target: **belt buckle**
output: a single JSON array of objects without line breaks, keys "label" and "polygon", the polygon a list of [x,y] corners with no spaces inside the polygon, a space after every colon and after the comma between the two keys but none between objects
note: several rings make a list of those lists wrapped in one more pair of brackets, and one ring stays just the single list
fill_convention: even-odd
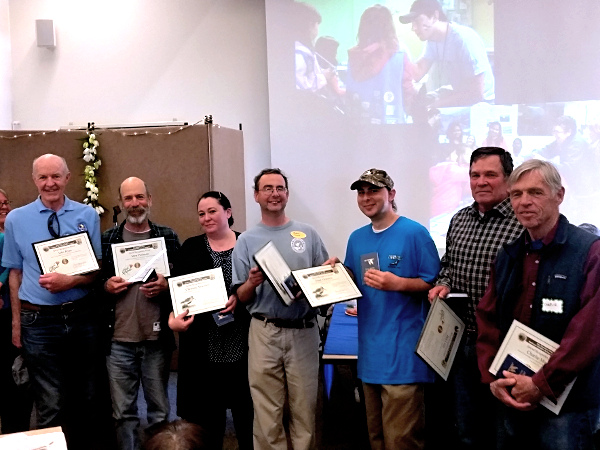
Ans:
[{"label": "belt buckle", "polygon": [[72,311],[75,305],[75,301],[69,301],[71,302],[66,302],[61,304],[60,307],[61,311],[65,311],[68,310]]}]

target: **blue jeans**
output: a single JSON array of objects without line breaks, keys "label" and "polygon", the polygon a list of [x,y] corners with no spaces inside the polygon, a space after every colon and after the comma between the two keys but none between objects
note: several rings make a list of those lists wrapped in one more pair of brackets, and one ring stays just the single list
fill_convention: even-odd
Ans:
[{"label": "blue jeans", "polygon": [[72,309],[62,310],[58,309],[38,311],[22,310],[20,315],[23,353],[30,376],[31,385],[38,412],[37,421],[37,428],[62,426],[69,444],[69,448],[86,448],[85,439],[89,438],[94,422],[89,415],[95,409],[96,379],[102,358],[96,312],[90,305],[91,301],[83,299],[78,302],[85,302]]},{"label": "blue jeans", "polygon": [[487,449],[494,448],[495,424],[494,413],[497,401],[490,392],[489,385],[481,383],[481,375],[478,368],[474,337],[466,335],[458,349],[448,381],[449,386],[452,391],[454,411],[459,448],[464,449]]},{"label": "blue jeans", "polygon": [[594,450],[593,435],[597,424],[599,409],[573,412],[561,412],[558,416],[541,406],[534,410],[525,412],[514,410],[499,403],[497,419],[498,449],[559,450]]},{"label": "blue jeans", "polygon": [[140,422],[138,415],[137,402],[139,386],[141,380],[145,400],[147,404],[147,419],[149,426],[168,420],[170,407],[167,395],[168,376],[170,365],[171,353],[160,341],[145,341],[137,343],[117,342],[112,342],[110,354],[107,358],[107,365],[113,409],[113,417],[116,422],[117,441],[120,449],[135,450],[140,448],[139,430]]}]

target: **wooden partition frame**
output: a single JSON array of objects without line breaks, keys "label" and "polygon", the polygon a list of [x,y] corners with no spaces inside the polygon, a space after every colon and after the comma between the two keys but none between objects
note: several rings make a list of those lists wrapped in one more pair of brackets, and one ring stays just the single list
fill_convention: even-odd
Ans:
[{"label": "wooden partition frame", "polygon": [[[124,179],[131,176],[139,177],[147,183],[152,196],[153,204],[150,217],[152,221],[171,227],[178,233],[182,242],[187,238],[202,233],[197,219],[196,202],[201,194],[211,189],[222,190],[231,201],[235,222],[234,229],[244,232],[246,225],[243,138],[242,131],[225,128],[218,125],[194,125],[185,127],[164,127],[109,129],[96,129],[95,133],[100,143],[99,154],[102,164],[98,172],[99,198],[106,211],[101,218],[102,232],[112,226],[113,207],[118,205],[118,187]],[[83,181],[83,171],[86,164],[82,157],[82,138],[86,137],[85,131],[54,131],[0,131],[0,188],[6,190],[14,208],[29,203],[37,197],[37,191],[31,177],[33,160],[42,154],[52,153],[65,157],[71,173],[71,178],[65,194],[75,201],[82,201],[86,194]],[[118,217],[119,222],[125,218],[122,212]]]}]

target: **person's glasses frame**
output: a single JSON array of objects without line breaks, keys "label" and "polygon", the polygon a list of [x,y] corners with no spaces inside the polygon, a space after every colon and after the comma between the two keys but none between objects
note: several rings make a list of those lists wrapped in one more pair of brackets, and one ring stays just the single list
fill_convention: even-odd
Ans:
[{"label": "person's glasses frame", "polygon": [[262,188],[258,190],[264,193],[270,195],[275,191],[277,191],[277,193],[282,194],[286,193],[289,190],[285,187],[283,186],[275,186],[277,187],[269,186],[265,186]]}]

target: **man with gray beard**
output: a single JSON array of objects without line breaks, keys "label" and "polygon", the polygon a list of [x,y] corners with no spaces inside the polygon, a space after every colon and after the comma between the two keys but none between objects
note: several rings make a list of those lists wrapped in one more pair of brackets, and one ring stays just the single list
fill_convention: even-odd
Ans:
[{"label": "man with gray beard", "polygon": [[167,421],[169,417],[169,402],[167,396],[167,387],[171,356],[174,345],[174,337],[167,324],[171,303],[167,281],[163,275],[157,274],[157,280],[144,283],[131,283],[115,273],[112,249],[113,244],[163,237],[165,241],[170,268],[180,248],[178,236],[172,229],[152,223],[148,218],[152,204],[152,198],[145,183],[139,178],[131,177],[122,182],[119,191],[119,202],[127,216],[125,221],[102,234],[104,289],[109,295],[112,304],[110,330],[110,353],[107,357],[107,365],[118,444],[120,449],[135,450],[140,448],[137,396],[141,378],[146,403],[148,424],[152,426]]}]

